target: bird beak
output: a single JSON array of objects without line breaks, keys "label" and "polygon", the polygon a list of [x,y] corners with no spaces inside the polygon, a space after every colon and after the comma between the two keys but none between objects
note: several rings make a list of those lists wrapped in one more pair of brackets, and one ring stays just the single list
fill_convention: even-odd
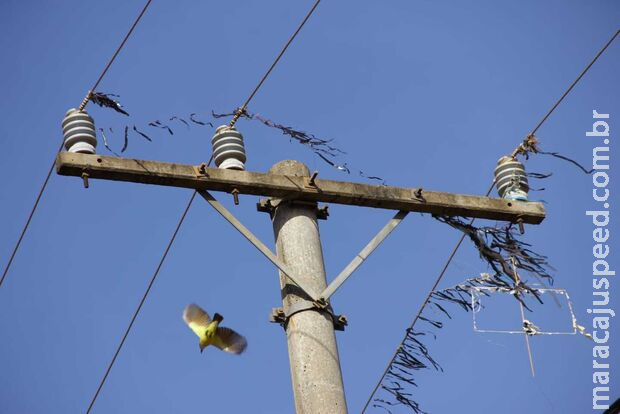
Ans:
[{"label": "bird beak", "polygon": [[200,353],[203,353],[204,348],[200,348]]}]

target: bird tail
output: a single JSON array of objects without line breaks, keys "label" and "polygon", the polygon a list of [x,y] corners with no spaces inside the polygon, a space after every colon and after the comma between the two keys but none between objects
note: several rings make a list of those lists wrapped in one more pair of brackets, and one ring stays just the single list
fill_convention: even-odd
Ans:
[{"label": "bird tail", "polygon": [[223,320],[223,316],[218,313],[215,313],[213,319],[215,321],[219,323],[220,322]]}]

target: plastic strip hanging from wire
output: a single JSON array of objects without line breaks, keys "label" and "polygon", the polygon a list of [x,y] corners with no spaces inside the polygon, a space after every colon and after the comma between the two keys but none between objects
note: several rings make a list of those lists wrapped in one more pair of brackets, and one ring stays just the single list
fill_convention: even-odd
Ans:
[{"label": "plastic strip hanging from wire", "polygon": [[[528,299],[543,305],[543,297],[555,293],[565,296],[568,301],[573,332],[589,337],[584,327],[578,324],[567,292],[562,289],[554,289],[546,285],[553,283],[552,270],[545,256],[534,251],[531,245],[519,239],[511,223],[501,227],[477,227],[453,217],[436,217],[437,219],[458,229],[466,234],[494,273],[485,273],[449,288],[433,291],[425,308],[419,318],[426,326],[419,329],[408,329],[404,340],[398,349],[380,385],[380,389],[372,402],[374,408],[380,408],[390,413],[398,406],[406,407],[416,414],[426,413],[415,396],[413,390],[418,388],[416,373],[420,370],[430,368],[443,372],[441,365],[433,358],[424,338],[438,339],[435,330],[444,328],[444,321],[436,315],[442,315],[448,319],[453,319],[447,305],[451,304],[464,311],[478,312],[480,308],[481,298],[497,292],[509,293],[524,308],[532,311]],[[531,321],[529,317],[524,327],[517,333],[533,335],[544,332]],[[525,272],[544,287],[536,287],[527,280],[522,280],[516,270]]]}]

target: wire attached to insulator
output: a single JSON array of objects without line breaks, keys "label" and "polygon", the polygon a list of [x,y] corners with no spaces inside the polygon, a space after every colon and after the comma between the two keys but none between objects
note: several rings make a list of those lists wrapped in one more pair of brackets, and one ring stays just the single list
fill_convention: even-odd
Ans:
[{"label": "wire attached to insulator", "polygon": [[240,117],[244,114],[247,109],[248,105],[261,87],[293,41],[314,12],[321,0],[317,0],[312,7],[293,34],[289,39],[281,51],[257,85],[241,107],[237,110],[230,123],[229,126],[233,127]]},{"label": "wire attached to insulator", "polygon": [[97,88],[111,66],[133,32],[139,22],[147,10],[153,0],[147,0],[143,8],[137,17],[127,33],[111,58],[108,62],[100,75],[96,81],[93,86],[88,92],[86,96],[83,100],[79,107],[79,111],[82,111],[86,106],[90,100],[94,92]]}]

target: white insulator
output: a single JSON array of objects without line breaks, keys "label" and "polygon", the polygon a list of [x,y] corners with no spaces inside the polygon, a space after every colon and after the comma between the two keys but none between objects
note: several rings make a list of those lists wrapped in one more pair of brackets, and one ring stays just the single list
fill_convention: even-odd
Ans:
[{"label": "white insulator", "polygon": [[528,179],[523,164],[517,160],[509,156],[505,156],[500,158],[494,172],[495,180],[495,185],[499,195],[503,198],[513,200],[527,201],[529,189]]},{"label": "white insulator", "polygon": [[80,153],[95,154],[97,143],[95,127],[93,118],[89,116],[87,112],[73,108],[68,110],[62,122],[65,149],[69,152]]},{"label": "white insulator", "polygon": [[216,166],[222,169],[226,169],[245,170],[246,156],[242,134],[238,132],[235,128],[227,125],[223,125],[217,128],[212,140],[213,155]]}]

